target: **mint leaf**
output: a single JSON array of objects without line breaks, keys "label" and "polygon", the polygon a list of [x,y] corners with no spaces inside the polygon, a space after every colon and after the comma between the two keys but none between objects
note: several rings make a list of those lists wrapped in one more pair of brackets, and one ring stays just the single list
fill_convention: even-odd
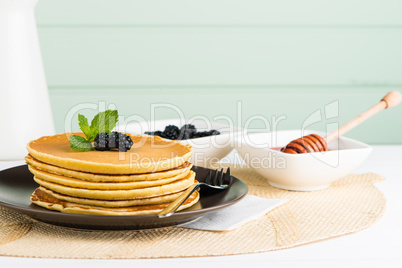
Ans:
[{"label": "mint leaf", "polygon": [[83,137],[76,135],[71,135],[69,139],[71,149],[74,151],[88,151],[92,150],[92,143],[88,141]]},{"label": "mint leaf", "polygon": [[88,141],[92,142],[95,138],[97,134],[102,133],[107,133],[111,132],[116,125],[118,120],[118,114],[117,110],[106,110],[106,111],[98,113],[93,119],[91,123],[90,130],[91,128],[91,139],[88,139]]},{"label": "mint leaf", "polygon": [[89,125],[88,121],[86,117],[80,114],[78,114],[78,116],[79,126],[82,131],[84,134],[87,140],[91,140],[91,129]]},{"label": "mint leaf", "polygon": [[100,133],[110,133],[116,125],[118,120],[118,114],[117,110],[106,110],[106,111],[98,113],[93,119],[90,126],[88,123],[88,119],[84,116],[78,113],[78,119],[80,128],[84,134],[85,138],[81,136],[75,135],[71,135],[69,139],[71,149],[75,151],[89,151],[93,149],[92,143],[96,137]]}]

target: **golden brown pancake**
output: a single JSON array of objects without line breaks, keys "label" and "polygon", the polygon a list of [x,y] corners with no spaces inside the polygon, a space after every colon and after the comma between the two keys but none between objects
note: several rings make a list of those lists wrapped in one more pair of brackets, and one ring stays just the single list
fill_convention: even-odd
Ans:
[{"label": "golden brown pancake", "polygon": [[95,173],[108,174],[138,174],[149,173],[173,169],[181,165],[187,161],[192,154],[192,150],[191,146],[182,144],[177,141],[163,139],[157,136],[135,135],[128,134],[134,143],[131,149],[126,152],[110,151],[97,151],[95,150],[82,152],[72,151],[70,147],[69,140],[69,135],[78,135],[83,136],[83,133],[65,133],[52,136],[45,136],[28,143],[27,148],[30,155],[36,159],[45,163],[73,170]]},{"label": "golden brown pancake", "polygon": [[184,178],[189,174],[190,170],[186,171],[186,172],[169,178],[165,178],[157,180],[147,181],[121,182],[91,182],[69,177],[67,177],[39,170],[29,165],[28,166],[30,172],[36,177],[43,180],[70,187],[87,189],[104,190],[126,190],[144,188],[153,187],[168,184],[173,182]]},{"label": "golden brown pancake", "polygon": [[181,195],[184,191],[179,192],[171,194],[164,195],[148,198],[141,199],[123,200],[112,200],[114,201],[106,200],[90,199],[74,197],[69,196],[61,194],[55,192],[40,186],[39,189],[44,192],[62,201],[69,201],[67,202],[82,204],[87,205],[91,205],[103,207],[123,207],[143,205],[158,204],[169,202],[173,201]]},{"label": "golden brown pancake", "polygon": [[25,157],[26,162],[38,170],[46,171],[47,172],[68,177],[95,182],[125,182],[136,181],[157,180],[163,178],[167,178],[175,176],[179,174],[185,173],[192,168],[192,163],[186,162],[180,166],[169,170],[158,172],[142,174],[126,175],[119,175],[97,174],[86,172],[82,172],[59,167],[52,165],[47,164],[36,159],[29,155]]},{"label": "golden brown pancake", "polygon": [[[170,204],[168,203],[149,205],[131,206],[122,208],[110,208],[88,205],[80,204],[61,200],[41,190],[41,188],[37,188],[31,197],[31,202],[35,204],[45,208],[62,212],[67,213],[85,214],[100,215],[143,215],[156,214],[161,211]],[[196,190],[186,201],[184,204],[180,206],[179,211],[189,207],[193,205],[199,200],[199,194]]]},{"label": "golden brown pancake", "polygon": [[58,193],[70,196],[77,197],[92,199],[113,200],[120,200],[135,199],[148,198],[163,195],[174,193],[181,191],[187,188],[194,183],[195,173],[191,170],[188,175],[182,179],[173,182],[168,184],[152,187],[136,189],[122,190],[102,190],[84,189],[72,187],[67,186],[44,180],[38,177],[34,177],[35,182],[44,187]]}]

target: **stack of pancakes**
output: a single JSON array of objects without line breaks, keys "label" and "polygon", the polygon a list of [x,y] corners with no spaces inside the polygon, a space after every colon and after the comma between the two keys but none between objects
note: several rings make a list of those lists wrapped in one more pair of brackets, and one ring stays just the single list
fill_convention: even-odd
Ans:
[{"label": "stack of pancakes", "polygon": [[[191,170],[192,164],[186,161],[192,154],[192,148],[175,141],[166,140],[156,136],[152,137],[139,135],[130,135],[134,143],[131,149],[126,152],[110,151],[89,151],[83,152],[71,151],[68,138],[71,134],[84,136],[82,133],[67,133],[58,135],[43,137],[30,142],[27,146],[29,154],[25,159],[31,172],[34,176],[34,180],[40,185],[31,196],[31,202],[48,209],[69,213],[108,215],[139,215],[156,214],[162,210],[174,200],[185,190],[195,182],[195,173]],[[199,200],[199,193],[195,192],[179,209],[189,208]]]}]

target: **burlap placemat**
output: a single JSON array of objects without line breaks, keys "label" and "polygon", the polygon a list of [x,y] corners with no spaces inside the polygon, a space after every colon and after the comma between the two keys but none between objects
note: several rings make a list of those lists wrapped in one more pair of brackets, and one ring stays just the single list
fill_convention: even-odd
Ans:
[{"label": "burlap placemat", "polygon": [[15,212],[0,207],[0,255],[11,256],[65,258],[102,258],[107,259],[116,258],[153,258],[170,257],[213,256],[264,252],[292,247],[355,232],[367,228],[380,219],[384,212],[386,202],[384,196],[373,184],[384,179],[376,174],[350,175],[337,181],[329,189],[313,192],[295,192],[277,189],[268,185],[265,179],[252,170],[245,167],[231,167],[233,174],[248,184],[250,194],[266,198],[284,198],[289,199],[287,203],[275,209],[259,219],[251,222],[233,231],[219,232],[194,230],[177,227],[169,227],[150,230],[128,231],[98,231],[78,230],[55,226],[35,221]]}]

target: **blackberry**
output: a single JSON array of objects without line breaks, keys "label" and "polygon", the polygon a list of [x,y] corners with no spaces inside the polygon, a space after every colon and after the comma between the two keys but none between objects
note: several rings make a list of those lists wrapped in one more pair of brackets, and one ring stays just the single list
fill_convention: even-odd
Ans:
[{"label": "blackberry", "polygon": [[108,138],[109,144],[109,148],[117,148],[118,146],[117,140],[118,138],[118,132],[112,132],[109,136],[109,140]]},{"label": "blackberry", "polygon": [[119,151],[123,151],[124,152],[131,149],[131,147],[133,144],[133,142],[130,136],[128,136],[122,133],[118,133],[118,139],[115,141],[117,141],[118,149]]},{"label": "blackberry", "polygon": [[172,125],[167,125],[169,126],[166,126],[164,131],[163,132],[163,137],[169,139],[173,140],[177,140],[179,137],[180,133],[180,129],[176,126]]},{"label": "blackberry", "polygon": [[208,131],[201,131],[203,132],[198,132],[194,134],[193,138],[199,138],[208,136]]},{"label": "blackberry", "polygon": [[124,152],[130,149],[133,144],[131,137],[119,132],[111,132],[110,134],[106,133],[99,133],[96,137],[94,141],[94,146],[96,150],[103,151],[114,149],[118,149],[120,151],[124,151]]},{"label": "blackberry", "polygon": [[171,125],[166,126],[164,131],[144,132],[145,134],[155,136],[159,136],[163,138],[174,140],[181,140],[197,138],[210,136],[215,135],[219,135],[220,133],[219,131],[215,130],[197,132],[197,130],[195,126],[191,124],[186,124],[179,129],[177,126]]},{"label": "blackberry", "polygon": [[215,130],[211,130],[209,131],[204,131],[195,133],[194,138],[198,138],[210,136],[215,135],[219,135],[220,133],[219,131]]},{"label": "blackberry", "polygon": [[109,143],[109,135],[106,133],[99,133],[96,137],[94,141],[94,146],[96,150],[103,151],[110,150]]},{"label": "blackberry", "polygon": [[180,140],[189,139],[193,138],[195,133],[197,132],[197,130],[194,125],[190,124],[185,124],[185,125],[181,127],[180,132],[179,138]]},{"label": "blackberry", "polygon": [[220,135],[220,132],[216,130],[210,130],[209,132],[209,136],[216,135]]}]

